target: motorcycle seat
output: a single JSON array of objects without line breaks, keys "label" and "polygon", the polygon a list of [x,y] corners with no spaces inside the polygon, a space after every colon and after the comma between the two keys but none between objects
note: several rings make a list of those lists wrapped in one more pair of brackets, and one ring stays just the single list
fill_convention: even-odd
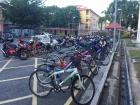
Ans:
[{"label": "motorcycle seat", "polygon": [[8,44],[9,49],[10,48],[12,48],[16,49],[17,47],[17,45],[13,44]]}]

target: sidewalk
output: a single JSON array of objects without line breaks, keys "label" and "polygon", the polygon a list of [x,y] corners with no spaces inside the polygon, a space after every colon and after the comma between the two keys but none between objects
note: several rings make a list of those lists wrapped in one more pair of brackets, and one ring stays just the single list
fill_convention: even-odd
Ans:
[{"label": "sidewalk", "polygon": [[129,72],[131,83],[132,93],[133,97],[133,101],[134,103],[132,104],[136,105],[140,105],[140,82],[137,75],[138,73],[138,72],[135,68],[134,64],[131,59],[130,55],[129,50],[140,50],[140,48],[132,47],[127,47],[128,60],[129,64]]}]

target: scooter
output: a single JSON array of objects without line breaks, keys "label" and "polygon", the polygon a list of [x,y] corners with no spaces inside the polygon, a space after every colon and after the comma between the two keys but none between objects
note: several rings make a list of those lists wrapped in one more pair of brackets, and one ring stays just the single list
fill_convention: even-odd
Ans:
[{"label": "scooter", "polygon": [[17,45],[7,42],[4,42],[3,44],[3,48],[1,50],[2,52],[4,57],[7,58],[13,56],[19,57],[21,60],[26,60],[28,57],[28,51],[26,49],[24,43],[22,46],[18,47],[17,46]]}]

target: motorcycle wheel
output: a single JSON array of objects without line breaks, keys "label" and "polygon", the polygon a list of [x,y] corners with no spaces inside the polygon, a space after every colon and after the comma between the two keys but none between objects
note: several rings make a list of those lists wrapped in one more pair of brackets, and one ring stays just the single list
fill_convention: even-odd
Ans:
[{"label": "motorcycle wheel", "polygon": [[3,57],[8,58],[10,57],[6,54],[4,53],[3,53]]},{"label": "motorcycle wheel", "polygon": [[22,60],[26,60],[28,57],[28,55],[26,51],[21,51],[20,54],[20,59]]}]

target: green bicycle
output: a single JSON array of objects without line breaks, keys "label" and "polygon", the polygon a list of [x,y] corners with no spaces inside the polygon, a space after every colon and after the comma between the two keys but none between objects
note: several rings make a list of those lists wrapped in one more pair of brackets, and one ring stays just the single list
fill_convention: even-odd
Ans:
[{"label": "green bicycle", "polygon": [[[44,69],[38,69],[32,73],[29,79],[29,87],[32,93],[37,96],[40,97],[48,96],[51,92],[60,92],[60,91],[64,92],[64,89],[69,89],[70,87],[71,91],[71,95],[75,103],[79,105],[88,105],[92,100],[95,94],[95,86],[93,81],[89,76],[85,75],[81,75],[78,73],[78,69],[74,67],[75,68],[72,68],[70,67],[71,63],[69,63],[64,69],[58,68],[56,66],[47,64],[49,66]],[[65,75],[66,73],[70,74],[68,75],[63,79],[61,79],[60,75]],[[66,87],[65,84],[69,81],[71,81],[67,87],[68,88],[64,88]],[[86,98],[87,97],[89,98]]]}]

